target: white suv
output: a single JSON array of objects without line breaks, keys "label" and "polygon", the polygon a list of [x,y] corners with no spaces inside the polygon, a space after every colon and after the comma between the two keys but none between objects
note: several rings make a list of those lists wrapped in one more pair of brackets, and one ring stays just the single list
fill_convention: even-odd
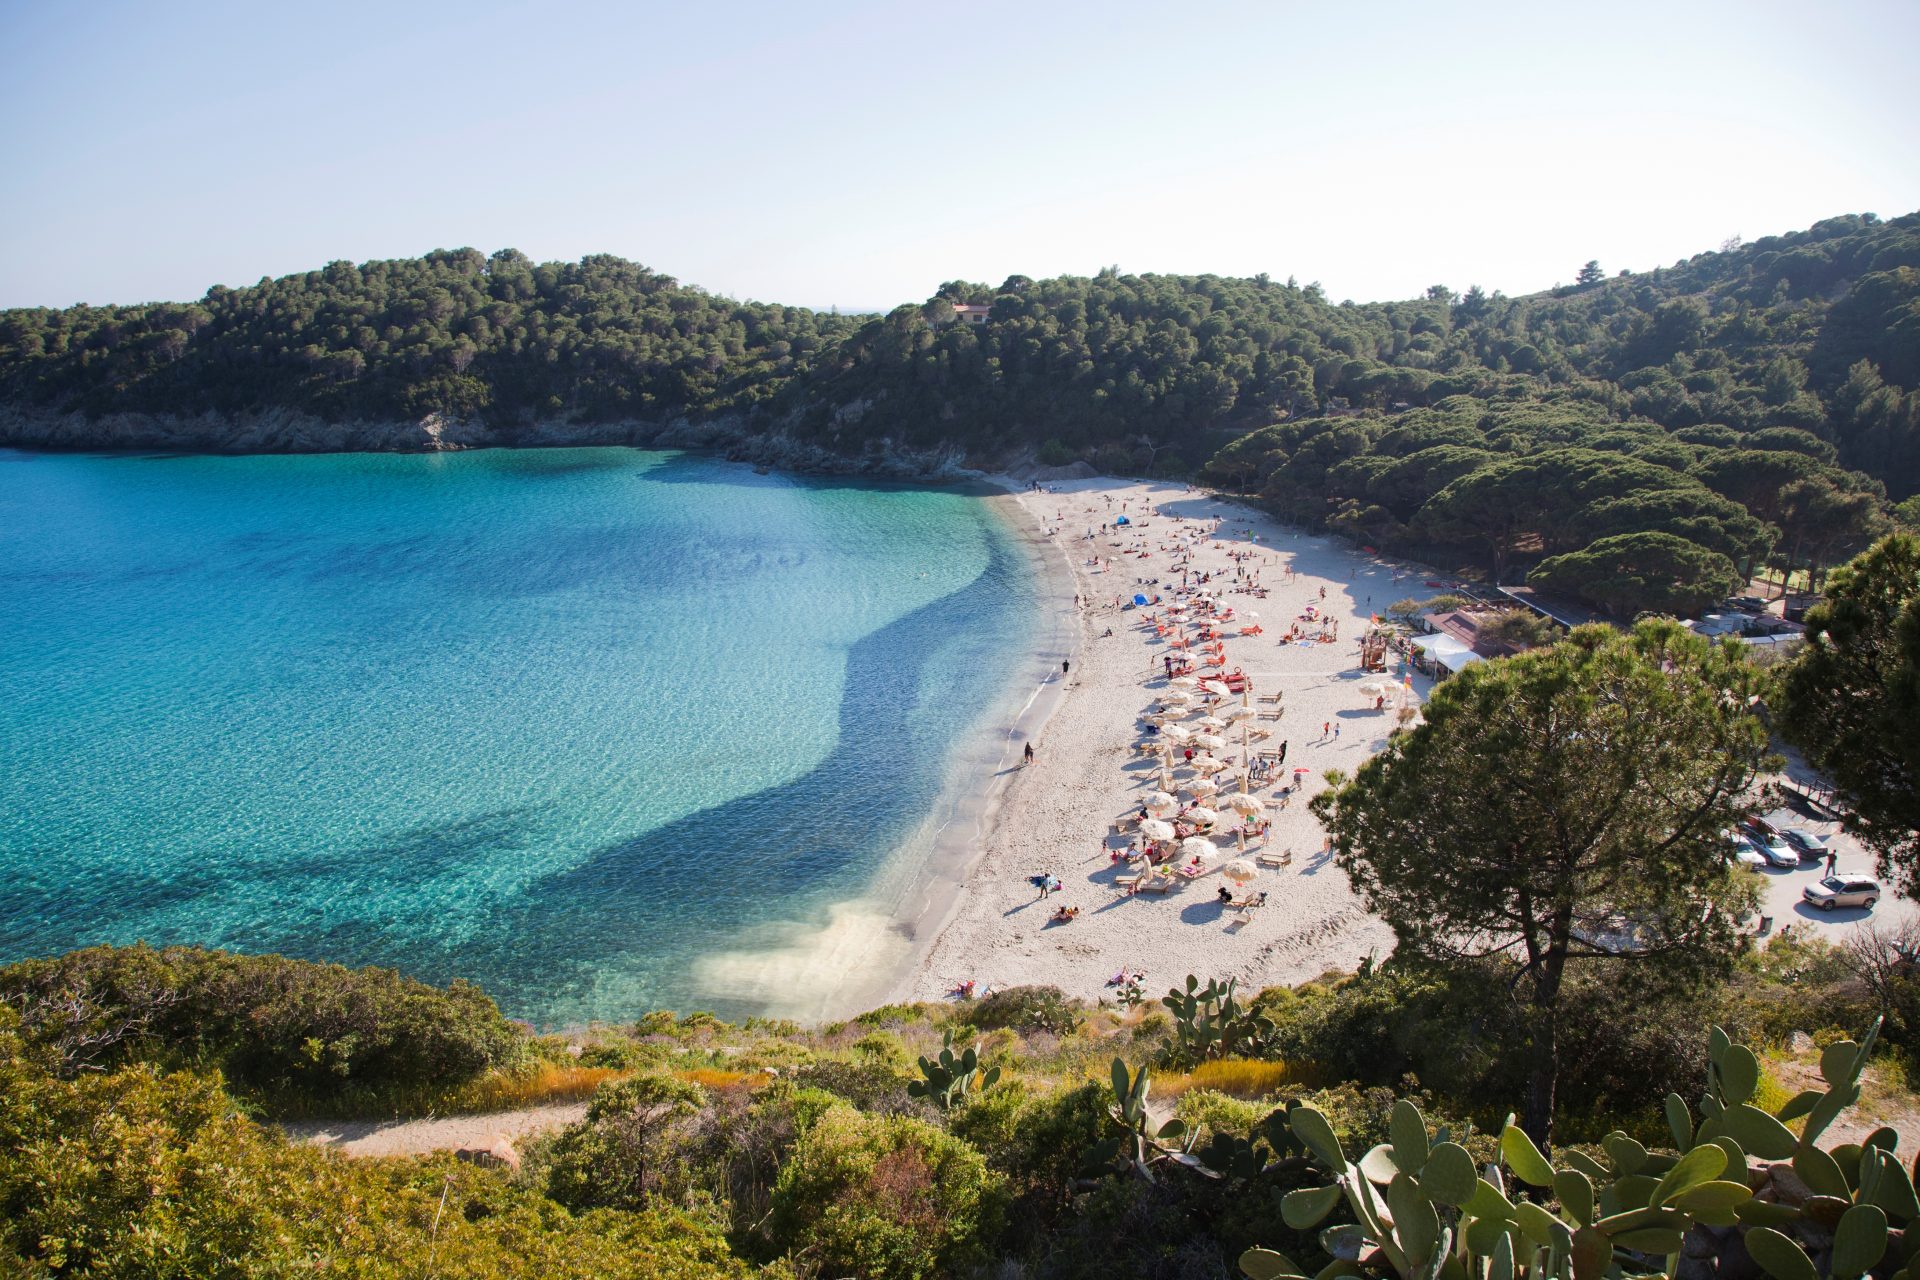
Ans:
[{"label": "white suv", "polygon": [[1879,883],[1873,878],[1853,873],[1842,872],[1827,876],[1818,882],[1804,887],[1803,896],[1806,901],[1823,910],[1831,910],[1837,907],[1863,907],[1870,910],[1877,904],[1881,891]]}]

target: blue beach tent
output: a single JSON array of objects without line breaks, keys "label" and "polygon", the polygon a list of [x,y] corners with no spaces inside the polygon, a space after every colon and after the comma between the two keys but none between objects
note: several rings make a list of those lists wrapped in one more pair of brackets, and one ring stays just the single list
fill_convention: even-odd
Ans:
[{"label": "blue beach tent", "polygon": [[1136,594],[1133,598],[1133,602],[1137,605],[1145,605],[1149,602],[1147,596],[1143,594]]},{"label": "blue beach tent", "polygon": [[1115,522],[1116,526],[1129,525],[1130,521],[1128,517],[1122,514]]}]

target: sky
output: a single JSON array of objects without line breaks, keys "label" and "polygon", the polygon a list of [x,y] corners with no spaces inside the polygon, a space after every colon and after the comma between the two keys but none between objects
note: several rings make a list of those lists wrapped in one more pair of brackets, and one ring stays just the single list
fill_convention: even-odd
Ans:
[{"label": "sky", "polygon": [[1890,217],[1920,209],[1920,2],[1407,3],[1074,3],[1058,0],[779,4],[525,3],[0,3],[0,307],[182,300],[335,261],[411,257],[439,247],[517,248],[540,261],[611,252],[733,298],[868,311],[926,298],[944,281],[1122,271],[1294,277],[1356,302],[1411,297],[1438,283],[1521,294],[1571,280],[1583,262],[1640,270],[1851,211]]}]

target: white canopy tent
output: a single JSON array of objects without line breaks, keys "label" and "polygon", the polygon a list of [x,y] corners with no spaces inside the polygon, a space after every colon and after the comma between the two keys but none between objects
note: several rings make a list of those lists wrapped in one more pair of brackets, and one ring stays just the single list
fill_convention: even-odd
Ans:
[{"label": "white canopy tent", "polygon": [[1433,635],[1419,637],[1416,642],[1426,653],[1428,657],[1444,666],[1451,672],[1458,672],[1471,663],[1483,660],[1481,656],[1473,651],[1465,642],[1445,633],[1438,633]]}]

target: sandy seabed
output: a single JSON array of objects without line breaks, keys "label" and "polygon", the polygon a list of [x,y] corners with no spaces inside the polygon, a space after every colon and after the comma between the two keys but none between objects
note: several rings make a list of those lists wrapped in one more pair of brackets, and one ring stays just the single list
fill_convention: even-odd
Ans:
[{"label": "sandy seabed", "polygon": [[[942,920],[930,921],[911,970],[892,993],[896,999],[941,999],[969,980],[977,990],[1049,983],[1085,999],[1114,993],[1109,980],[1122,970],[1145,971],[1144,990],[1153,995],[1191,975],[1239,979],[1245,988],[1302,981],[1388,952],[1394,939],[1384,923],[1368,914],[1326,849],[1325,833],[1306,805],[1332,768],[1350,771],[1385,744],[1400,698],[1416,706],[1430,685],[1416,674],[1411,689],[1399,684],[1382,711],[1359,686],[1402,674],[1368,675],[1359,668],[1359,641],[1373,613],[1408,595],[1430,594],[1428,573],[1290,529],[1251,509],[1181,486],[1101,478],[1056,484],[1016,499],[1056,553],[1069,562],[1080,597],[1080,643],[1057,704],[1034,739],[1035,762],[1012,773],[970,868]],[[1262,696],[1281,693],[1282,717],[1248,722],[1268,734],[1253,750],[1287,748],[1284,769],[1252,791],[1268,804],[1269,836],[1249,843],[1247,857],[1292,851],[1287,867],[1262,867],[1238,895],[1267,893],[1266,906],[1244,913],[1221,904],[1219,868],[1165,894],[1127,894],[1115,881],[1130,869],[1111,855],[1134,838],[1110,824],[1135,812],[1161,781],[1159,761],[1136,753],[1145,713],[1165,691],[1166,642],[1141,623],[1151,609],[1115,607],[1140,592],[1173,600],[1175,547],[1193,547],[1188,581],[1210,573],[1220,609],[1233,608],[1224,664],[1251,676],[1255,712],[1271,712]],[[1338,624],[1338,641],[1290,645],[1281,639],[1310,604]],[[1279,786],[1294,783],[1296,766],[1307,767],[1286,808],[1275,808]],[[1042,901],[1031,877],[1056,876],[1064,888]],[[1245,764],[1237,727],[1221,755]],[[1192,542],[1191,530],[1217,524],[1217,536]],[[1050,920],[1062,905],[1080,909],[1069,923]],[[1238,636],[1245,624],[1259,624],[1264,635]],[[1265,598],[1245,590],[1256,573]],[[1176,786],[1196,776],[1176,768]],[[1228,831],[1238,821],[1222,809]]]}]

